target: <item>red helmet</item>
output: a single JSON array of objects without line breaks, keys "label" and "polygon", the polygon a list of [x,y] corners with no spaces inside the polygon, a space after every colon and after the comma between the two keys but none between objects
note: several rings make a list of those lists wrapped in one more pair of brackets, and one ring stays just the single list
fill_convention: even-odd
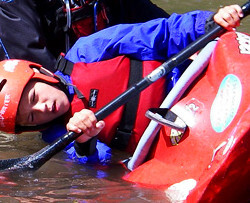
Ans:
[{"label": "red helmet", "polygon": [[[21,97],[23,91],[27,83],[32,79],[38,79],[52,83],[59,83],[59,81],[54,78],[54,74],[45,69],[40,65],[29,61],[13,59],[8,60],[0,61],[0,131],[11,133],[15,133],[16,117],[17,111]],[[38,70],[43,73],[38,73],[33,70],[33,68],[39,69]]]}]

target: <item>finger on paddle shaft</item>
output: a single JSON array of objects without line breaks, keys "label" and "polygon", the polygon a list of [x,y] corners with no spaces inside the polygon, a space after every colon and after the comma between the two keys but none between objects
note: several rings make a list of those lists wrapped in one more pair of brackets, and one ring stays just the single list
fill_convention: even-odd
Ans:
[{"label": "finger on paddle shaft", "polygon": [[[103,119],[124,104],[129,100],[138,94],[150,85],[168,73],[175,67],[187,59],[202,48],[209,42],[222,34],[226,30],[218,25],[210,31],[193,42],[180,52],[168,60],[140,81],[119,96],[101,109],[97,113],[96,111],[95,115],[99,121]],[[35,153],[24,157],[4,160],[0,160],[0,170],[32,170],[37,169],[40,167],[53,156],[65,148],[69,144],[81,135],[73,132],[69,132],[59,138],[54,142]],[[245,17],[250,14],[250,3],[249,1],[242,6],[243,13]]]}]

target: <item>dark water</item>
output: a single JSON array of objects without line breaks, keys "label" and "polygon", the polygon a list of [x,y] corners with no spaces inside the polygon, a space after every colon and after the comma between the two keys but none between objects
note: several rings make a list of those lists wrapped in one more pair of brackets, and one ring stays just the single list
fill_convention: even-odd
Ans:
[{"label": "dark water", "polygon": [[[67,159],[66,155],[61,151],[37,171],[28,171],[0,172],[0,202],[52,202],[169,202],[165,196],[165,192],[158,189],[147,188],[123,181],[122,177],[128,172],[115,162],[128,156],[119,152],[115,152],[112,164],[108,166],[92,165],[81,165],[72,161]],[[0,159],[4,159],[20,157],[34,153],[45,146],[37,134],[27,133],[20,136],[0,134]],[[230,0],[219,1],[211,0],[191,0],[187,1],[167,0],[154,0],[155,3],[170,13],[175,12],[181,13],[198,9],[216,11],[222,5],[227,5],[237,2]],[[237,30],[249,33],[250,27],[250,16],[242,22],[242,26]],[[237,3],[241,5],[246,1],[238,0]]]},{"label": "dark water", "polygon": [[[35,171],[8,171],[0,172],[0,202],[72,202],[146,202],[150,201],[161,202],[168,202],[163,192],[156,189],[145,188],[123,181],[121,177],[125,175],[127,172],[117,161],[128,156],[126,154],[114,151],[114,156],[111,164],[107,166],[99,165],[85,165],[74,162],[68,159],[65,153],[61,152],[56,155],[39,169]],[[38,136],[31,133],[19,135],[20,136],[0,134],[0,158],[2,159],[22,157],[33,153],[45,146]]]}]

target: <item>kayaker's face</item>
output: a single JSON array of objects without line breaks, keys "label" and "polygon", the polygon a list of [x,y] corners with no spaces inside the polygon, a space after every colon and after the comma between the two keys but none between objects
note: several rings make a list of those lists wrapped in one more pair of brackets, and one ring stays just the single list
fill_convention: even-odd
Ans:
[{"label": "kayaker's face", "polygon": [[61,116],[69,110],[70,106],[69,100],[64,92],[58,88],[42,82],[34,81],[30,81],[26,86],[22,94],[18,109],[17,118],[17,124],[24,126],[32,126],[44,124],[49,122]]}]

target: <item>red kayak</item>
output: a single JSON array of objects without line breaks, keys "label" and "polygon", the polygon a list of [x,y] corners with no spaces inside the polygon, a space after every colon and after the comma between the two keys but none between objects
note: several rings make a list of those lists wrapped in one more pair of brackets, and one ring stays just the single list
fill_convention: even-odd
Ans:
[{"label": "red kayak", "polygon": [[250,35],[237,32],[228,32],[221,37],[218,41],[210,59],[208,67],[195,81],[188,89],[183,96],[176,104],[171,107],[171,111],[173,112],[184,121],[187,127],[184,133],[180,133],[176,129],[163,125],[150,149],[149,156],[146,161],[126,175],[124,179],[128,181],[136,183],[149,187],[157,187],[163,189],[171,201],[192,202],[246,202],[250,200],[250,109],[249,101],[250,101],[250,60]]}]

